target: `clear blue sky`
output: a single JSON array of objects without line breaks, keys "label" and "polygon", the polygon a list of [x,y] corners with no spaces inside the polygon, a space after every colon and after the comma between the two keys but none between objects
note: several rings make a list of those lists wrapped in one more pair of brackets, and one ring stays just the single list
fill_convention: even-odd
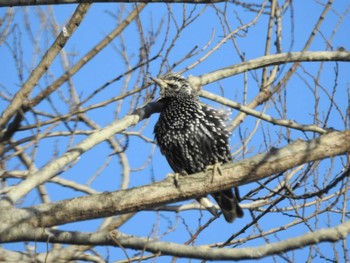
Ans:
[{"label": "clear blue sky", "polygon": [[[41,55],[52,42],[53,37],[41,28],[37,7],[14,8],[15,13],[11,36],[5,44],[0,45],[0,84],[14,94],[28,77],[30,70],[41,58],[33,55],[35,47],[28,36],[25,26],[26,14],[33,31],[33,38],[40,39]],[[190,238],[187,228],[194,232],[198,226],[199,211],[180,213],[178,220],[175,213],[165,213],[141,212],[120,229],[125,233],[143,236],[148,236],[155,232],[157,236],[177,224],[177,230],[163,237],[164,241],[183,243]],[[76,62],[108,33],[115,27],[116,19],[109,13],[116,13],[121,4],[94,4],[81,25],[66,46],[66,51],[76,56],[70,56],[72,65]],[[74,76],[73,81],[79,96],[83,99],[87,97],[96,89],[125,71],[125,65],[113,46],[109,46]],[[320,63],[310,63],[303,66],[289,83],[285,93],[288,99],[287,118],[302,124],[312,124],[314,120],[312,115],[315,101],[312,89],[314,84],[311,76],[307,76],[306,71],[315,77],[320,67]],[[313,1],[294,1],[293,12],[287,11],[283,21],[283,52],[301,50],[320,14],[323,7]],[[211,47],[220,41],[224,34],[219,20],[213,8],[208,7],[200,18],[188,27],[181,36],[169,58],[169,65],[177,61],[197,45],[200,50],[209,40],[212,33],[214,37]],[[101,144],[91,151],[83,155],[77,164],[62,175],[62,177],[85,184],[103,164],[112,150],[105,144]],[[256,25],[236,37],[237,44],[247,60],[263,56],[268,16],[262,16]],[[130,187],[136,187],[160,180],[172,171],[157,148],[151,161],[144,170],[132,172],[130,178]],[[185,75],[199,75],[241,62],[231,42],[227,42],[215,54]],[[338,14],[342,14],[348,7],[347,1],[337,0],[323,23],[320,31],[309,50],[314,51],[330,50],[326,42],[338,22]],[[222,219],[216,221],[208,230],[203,232],[196,245],[225,241],[231,234],[231,229],[238,229],[244,226],[251,218],[249,211],[245,211],[245,217],[230,225]],[[248,145],[250,149],[246,157],[266,150],[265,141],[272,140],[275,147],[281,147],[287,144],[287,140],[278,137],[279,128],[265,123],[258,131]],[[99,191],[114,191],[120,187],[120,169],[119,160],[115,155],[104,170],[93,182],[91,186]],[[131,167],[135,169],[141,166],[147,161],[152,145],[146,144],[139,138],[131,137],[126,153]],[[156,29],[162,18],[166,18],[167,9],[165,4],[149,4],[140,16],[145,33]],[[53,148],[59,156],[67,149],[68,141],[64,143],[48,139],[37,152],[36,165],[39,168],[51,160]],[[345,93],[349,85],[349,66],[340,62],[337,94],[335,99],[344,115],[348,101]],[[226,97],[242,103],[244,79],[242,74],[220,82]],[[125,31],[124,36],[131,65],[137,64],[140,44],[135,25],[131,24]],[[348,14],[337,30],[331,44],[334,49],[342,47],[350,51],[350,18]],[[247,23],[253,18],[253,14],[233,5],[228,5],[228,18],[232,28],[236,28],[240,22]],[[113,113],[115,104],[88,113],[102,128],[112,122],[115,117]],[[231,138],[232,151],[237,150],[241,145],[239,138],[242,134],[246,137],[254,127],[255,119],[249,116],[239,129],[234,131]],[[63,70],[57,58],[46,76],[40,82],[33,92],[33,96],[62,74]],[[66,188],[58,187],[54,184],[48,184],[47,188],[53,201],[58,201],[83,194]],[[112,85],[96,96],[84,106],[92,105],[119,94],[122,84],[122,80]],[[321,84],[326,90],[331,91],[334,84],[334,71],[335,63],[324,63]],[[63,25],[69,18],[77,5],[53,6],[54,13],[59,23]],[[63,229],[87,231],[95,231],[102,220],[95,220],[90,222],[80,222],[59,227]],[[247,74],[248,102],[259,92],[254,73],[261,79],[261,70]],[[22,49],[24,76],[20,80],[16,68],[23,66],[15,64],[9,47]],[[261,221],[261,225],[268,229],[289,221],[287,217],[275,217],[271,216]],[[118,248],[98,248],[111,262],[125,257]],[[333,110],[327,126],[342,130],[344,126],[340,121],[339,115]],[[142,134],[153,140],[152,130],[158,116],[151,116]],[[62,114],[68,111],[67,106],[60,103],[60,94],[56,93],[51,98],[57,108]],[[325,93],[320,89],[320,109],[327,110],[330,102]],[[303,226],[286,232],[285,238],[294,236],[310,231]],[[33,192],[24,201],[25,206],[37,204],[39,200],[37,194]],[[156,59],[150,66],[150,75],[158,74],[161,59]],[[171,5],[179,24],[182,18],[182,5]],[[202,53],[178,65],[177,70],[181,70],[201,57]],[[305,262],[303,254],[308,253],[307,249],[295,252],[296,262]],[[203,88],[221,95],[220,86],[216,83]],[[293,131],[291,138],[312,138],[313,135]],[[277,118],[281,117],[272,104],[265,112]],[[54,113],[47,102],[43,102],[38,109]],[[24,251],[22,244],[11,244],[4,247]],[[157,43],[151,51],[151,58],[159,49],[161,44]],[[248,185],[240,188],[243,196],[252,186]],[[19,132],[14,139],[19,139],[29,135],[24,132]],[[125,110],[119,117],[128,112],[128,100],[124,102]],[[263,240],[249,243],[250,246],[264,244]],[[203,212],[202,223],[210,218],[207,213]],[[1,112],[7,105],[1,99],[0,108]],[[13,162],[11,169],[24,169]],[[170,28],[170,36],[174,36],[175,30],[173,24]],[[169,258],[163,257],[156,262],[169,262]],[[45,245],[38,245],[38,251],[45,251]],[[77,137],[72,144],[75,144],[85,137]],[[6,8],[1,8],[0,17],[5,14]],[[117,39],[112,43],[120,48],[120,43]],[[63,125],[54,129],[58,131],[65,130]],[[132,10],[132,5],[126,5],[126,10]],[[198,6],[195,15],[204,7]],[[187,5],[188,12],[195,6]],[[42,11],[47,12],[48,7],[41,7]],[[288,65],[282,68],[284,73],[289,67]],[[272,262],[270,258],[260,262]],[[235,160],[244,158],[239,154]],[[272,235],[270,241],[277,241]],[[160,38],[165,38],[162,30]],[[234,110],[231,119],[237,114]],[[320,246],[329,249],[329,245]],[[176,262],[188,262],[180,259]],[[284,76],[281,72],[278,79]],[[272,47],[271,54],[276,51]],[[159,217],[159,225],[155,225]],[[123,18],[128,13],[124,11]],[[63,91],[68,89],[65,85]],[[33,116],[27,116],[32,120]]]}]

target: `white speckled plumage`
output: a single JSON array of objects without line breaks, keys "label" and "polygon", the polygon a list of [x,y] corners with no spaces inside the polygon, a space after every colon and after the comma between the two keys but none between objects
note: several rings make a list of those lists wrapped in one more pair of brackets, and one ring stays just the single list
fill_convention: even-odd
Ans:
[{"label": "white speckled plumage", "polygon": [[[161,100],[164,105],[154,129],[155,138],[160,148],[162,154],[165,156],[173,170],[177,173],[184,173],[191,174],[205,170],[207,166],[219,163],[224,164],[232,161],[229,144],[229,134],[226,128],[223,114],[203,103],[198,100],[197,91],[193,89],[189,82],[185,78],[178,74],[171,73],[164,76],[160,79],[153,79],[161,88]],[[226,220],[231,223],[236,217],[243,217],[243,212],[239,205],[237,200],[231,189],[213,194],[213,196],[222,210]]]}]

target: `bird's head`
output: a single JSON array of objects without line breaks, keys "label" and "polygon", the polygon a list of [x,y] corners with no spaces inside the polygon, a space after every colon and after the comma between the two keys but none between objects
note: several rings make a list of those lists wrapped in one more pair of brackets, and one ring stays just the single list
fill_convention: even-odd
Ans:
[{"label": "bird's head", "polygon": [[192,86],[187,79],[182,76],[182,75],[175,73],[169,73],[159,78],[150,78],[161,88],[160,95],[162,98],[171,97],[191,97],[195,98],[198,96],[197,92]]}]

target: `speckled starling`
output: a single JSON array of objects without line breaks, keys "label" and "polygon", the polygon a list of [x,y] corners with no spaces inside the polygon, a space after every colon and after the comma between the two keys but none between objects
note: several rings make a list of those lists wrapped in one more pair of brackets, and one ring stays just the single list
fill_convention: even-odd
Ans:
[{"label": "speckled starling", "polygon": [[[157,143],[160,148],[161,152],[166,158],[174,172],[182,174],[190,174],[203,171],[210,165],[230,163],[232,159],[230,152],[229,139],[229,133],[226,128],[225,123],[225,114],[218,111],[199,101],[197,92],[183,76],[173,73],[169,73],[160,78],[152,79],[161,87],[160,96],[160,100],[164,105],[154,129],[155,137]],[[236,197],[230,189],[212,194],[224,214],[226,221],[233,222],[236,217],[243,217],[243,212]]]}]

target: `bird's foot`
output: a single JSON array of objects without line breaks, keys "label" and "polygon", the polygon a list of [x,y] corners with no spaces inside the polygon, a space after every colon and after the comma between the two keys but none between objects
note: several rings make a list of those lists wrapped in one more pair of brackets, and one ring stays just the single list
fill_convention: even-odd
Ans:
[{"label": "bird's foot", "polygon": [[208,165],[205,170],[206,172],[212,170],[212,182],[216,176],[219,175],[221,176],[223,174],[222,172],[221,165],[223,164],[219,163],[216,163],[212,165]]},{"label": "bird's foot", "polygon": [[176,188],[179,188],[180,187],[179,178],[180,176],[184,176],[188,174],[186,172],[182,172],[180,173],[176,173],[172,174],[172,173],[167,174],[167,176],[165,177],[169,178],[173,178],[174,184]]}]

